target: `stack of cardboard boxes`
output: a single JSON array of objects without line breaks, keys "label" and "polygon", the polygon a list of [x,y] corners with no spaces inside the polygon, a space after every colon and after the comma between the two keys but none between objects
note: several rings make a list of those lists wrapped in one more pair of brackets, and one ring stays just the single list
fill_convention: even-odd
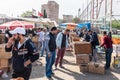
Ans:
[{"label": "stack of cardboard boxes", "polygon": [[10,52],[5,52],[5,44],[1,44],[0,47],[0,69],[7,68],[8,68],[8,59],[10,59],[12,55]]},{"label": "stack of cardboard boxes", "polygon": [[76,55],[76,64],[78,64],[80,69],[80,72],[89,72],[93,73],[104,74],[105,72],[104,65],[101,63],[94,62],[90,62],[90,54],[92,53],[91,44],[92,43],[86,42],[74,42],[74,51]]},{"label": "stack of cardboard boxes", "polygon": [[87,72],[88,70],[88,63],[90,62],[89,55],[90,54],[76,54],[76,62],[79,66],[80,72]]},{"label": "stack of cardboard boxes", "polygon": [[88,42],[74,42],[74,51],[76,55],[76,62],[79,66],[80,72],[88,72],[88,64],[90,61],[89,55],[92,51],[91,48],[91,44]]}]

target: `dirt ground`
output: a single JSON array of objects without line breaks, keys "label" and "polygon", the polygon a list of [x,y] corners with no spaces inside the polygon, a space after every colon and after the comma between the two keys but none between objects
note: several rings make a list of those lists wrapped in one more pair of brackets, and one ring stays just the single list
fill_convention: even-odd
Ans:
[{"label": "dirt ground", "polygon": [[[55,75],[51,77],[53,78],[51,79],[47,79],[45,75],[45,57],[40,58],[37,62],[33,63],[33,68],[32,73],[30,79],[31,80],[120,80],[120,70],[115,70],[109,69],[111,70],[106,70],[104,75],[91,73],[87,72],[84,73],[80,72],[79,67],[80,66],[76,65],[76,59],[74,54],[70,52],[66,52],[63,62],[64,62],[64,65],[65,69],[62,69],[58,67],[58,70],[54,70],[54,65],[53,68]],[[8,79],[4,79],[0,78],[0,80],[10,80],[11,78],[11,73],[9,73],[9,77]]]}]

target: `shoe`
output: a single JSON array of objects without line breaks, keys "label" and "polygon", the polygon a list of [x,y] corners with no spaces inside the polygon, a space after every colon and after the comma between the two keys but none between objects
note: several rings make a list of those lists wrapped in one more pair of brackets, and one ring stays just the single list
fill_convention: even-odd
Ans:
[{"label": "shoe", "polygon": [[57,66],[55,66],[55,70],[57,70]]},{"label": "shoe", "polygon": [[105,70],[109,70],[110,68],[105,67]]},{"label": "shoe", "polygon": [[52,76],[56,74],[52,72],[51,74]]},{"label": "shoe", "polygon": [[8,76],[6,72],[4,72],[1,77],[4,78],[8,78]]},{"label": "shoe", "polygon": [[59,67],[64,69],[66,67],[62,66],[59,66]]},{"label": "shoe", "polygon": [[47,78],[51,78],[51,76],[47,76]]}]

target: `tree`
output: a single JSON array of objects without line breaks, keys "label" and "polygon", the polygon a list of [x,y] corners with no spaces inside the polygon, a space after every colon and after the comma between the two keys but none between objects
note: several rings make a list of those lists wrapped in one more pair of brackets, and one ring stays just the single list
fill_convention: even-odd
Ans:
[{"label": "tree", "polygon": [[116,21],[117,20],[113,20],[112,23],[112,27],[115,28],[120,29],[120,20]]},{"label": "tree", "polygon": [[47,18],[47,14],[45,9],[44,12],[43,18]]},{"label": "tree", "polygon": [[24,17],[31,18],[32,16],[32,11],[25,11],[27,12],[23,12],[21,15],[21,17],[23,17],[26,18]]},{"label": "tree", "polygon": [[76,16],[73,20],[74,23],[80,23],[80,19]]}]

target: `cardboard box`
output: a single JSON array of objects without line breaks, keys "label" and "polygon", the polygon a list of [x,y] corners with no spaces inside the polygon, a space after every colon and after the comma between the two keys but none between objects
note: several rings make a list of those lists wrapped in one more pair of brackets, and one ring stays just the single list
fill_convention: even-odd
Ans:
[{"label": "cardboard box", "polygon": [[80,38],[78,37],[72,37],[72,40],[73,42],[80,41]]},{"label": "cardboard box", "polygon": [[12,53],[10,52],[6,52],[5,49],[5,44],[1,44],[3,45],[0,45],[0,59],[8,59],[12,57]]},{"label": "cardboard box", "polygon": [[1,53],[0,51],[0,59],[10,59],[12,57],[12,53],[8,52],[3,52]]},{"label": "cardboard box", "polygon": [[90,42],[74,42],[74,48],[75,54],[88,54],[92,53],[91,44]]},{"label": "cardboard box", "polygon": [[104,64],[101,63],[91,62],[88,64],[89,68],[89,72],[93,73],[104,74],[105,72],[105,68]]},{"label": "cardboard box", "polygon": [[0,59],[0,68],[3,68],[8,67],[8,59]]},{"label": "cardboard box", "polygon": [[76,57],[76,63],[79,64],[85,64],[90,62],[90,58],[88,54],[77,54]]},{"label": "cardboard box", "polygon": [[75,32],[70,32],[69,36],[70,34],[70,37],[76,37],[77,36]]},{"label": "cardboard box", "polygon": [[80,72],[88,72],[88,64],[80,64],[79,66]]},{"label": "cardboard box", "polygon": [[4,34],[0,34],[0,44],[3,44],[5,40],[5,38]]}]

